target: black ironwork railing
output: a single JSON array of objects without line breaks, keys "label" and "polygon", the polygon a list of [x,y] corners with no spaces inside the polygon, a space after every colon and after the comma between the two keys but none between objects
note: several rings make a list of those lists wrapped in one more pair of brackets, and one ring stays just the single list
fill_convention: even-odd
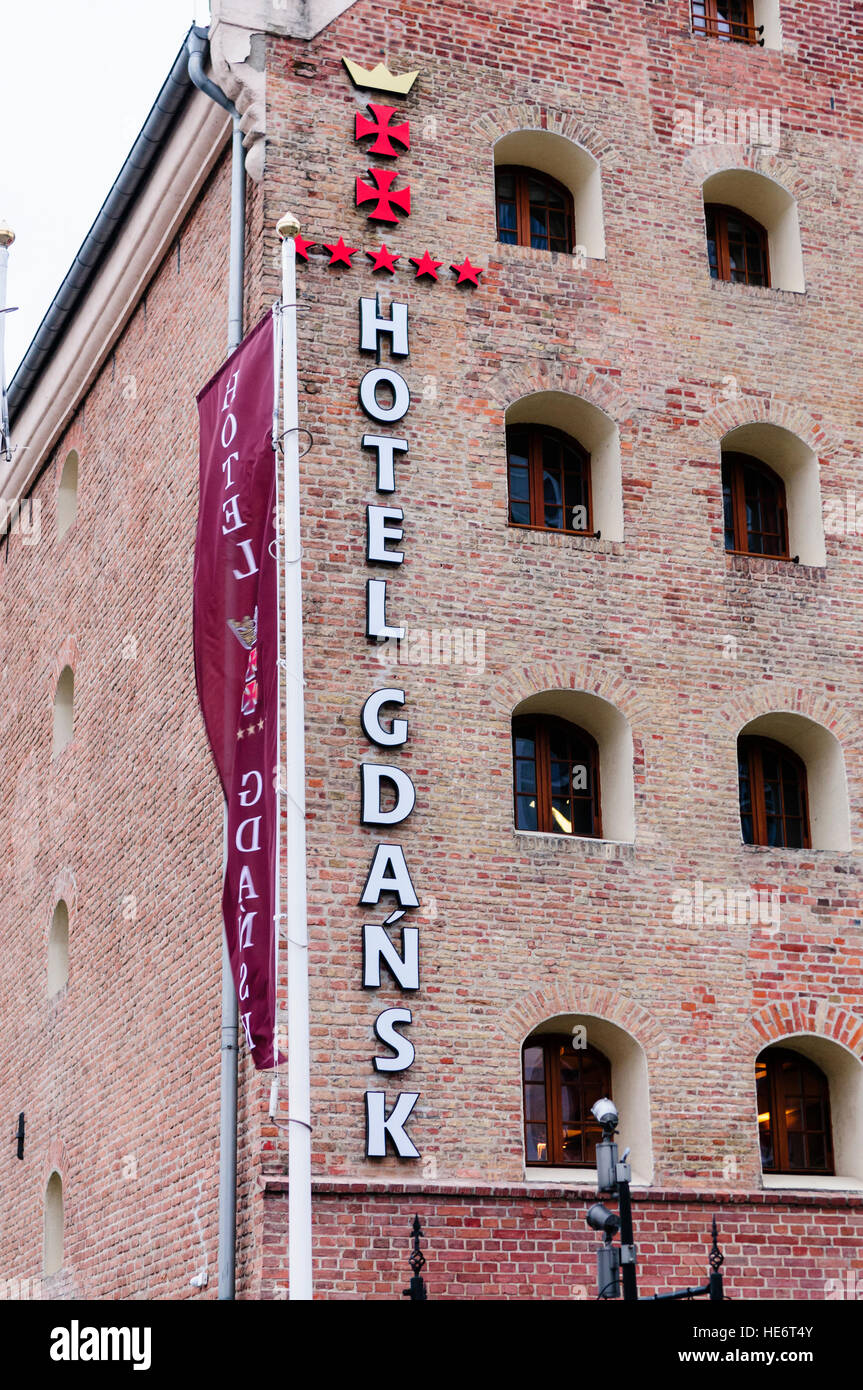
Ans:
[{"label": "black ironwork railing", "polygon": [[751,25],[742,21],[720,19],[704,16],[699,17],[693,16],[693,32],[708,37],[760,46],[764,45],[763,35],[764,25]]}]

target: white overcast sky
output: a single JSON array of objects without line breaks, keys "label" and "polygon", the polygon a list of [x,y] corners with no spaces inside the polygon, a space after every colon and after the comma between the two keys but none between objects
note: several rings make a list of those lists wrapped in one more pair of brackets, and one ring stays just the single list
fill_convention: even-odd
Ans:
[{"label": "white overcast sky", "polygon": [[6,318],[7,375],[10,379],[112,185],[152,105],[191,24],[208,24],[208,0],[37,0],[0,0],[0,132],[0,216],[11,224],[17,238],[10,251],[7,302],[20,308]]}]

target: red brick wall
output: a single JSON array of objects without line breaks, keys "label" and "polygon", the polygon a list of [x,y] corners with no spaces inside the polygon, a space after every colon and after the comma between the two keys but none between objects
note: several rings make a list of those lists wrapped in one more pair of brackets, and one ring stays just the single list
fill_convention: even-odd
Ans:
[{"label": "red brick wall", "polygon": [[[686,2],[579,7],[563,24],[555,5],[391,4],[362,0],[310,44],[270,43],[266,227],[289,205],[311,239],[373,249],[384,239],[404,256],[395,277],[373,277],[361,253],[353,270],[329,268],[323,252],[299,268],[301,420],[315,438],[304,465],[314,1159],[319,1174],[365,1176],[362,1092],[380,1081],[372,1069],[376,1012],[403,999],[388,988],[372,999],[360,987],[360,923],[357,901],[378,835],[359,826],[358,764],[372,753],[358,722],[364,698],[396,675],[406,689],[412,740],[396,759],[416,780],[417,810],[398,830],[419,892],[423,986],[411,1003],[417,1060],[401,1085],[422,1092],[410,1129],[432,1176],[460,1182],[522,1180],[519,1047],[527,1031],[555,1013],[597,1013],[633,1033],[647,1053],[657,1183],[751,1191],[760,1185],[753,1064],[763,1045],[799,1028],[861,1050],[859,874],[861,762],[859,661],[861,537],[829,538],[827,570],[725,557],[722,538],[719,440],[734,425],[766,419],[788,427],[820,456],[823,496],[859,485],[859,410],[849,388],[844,354],[862,322],[858,283],[847,254],[860,224],[857,109],[838,79],[860,86],[860,51],[851,4],[784,6],[786,52],[774,54],[692,38]],[[415,626],[485,628],[487,669],[382,667],[363,639],[365,504],[377,499],[356,388],[367,364],[356,348],[357,298],[375,292],[410,303],[412,352],[402,369],[415,395],[399,429],[411,442],[394,500],[406,513],[405,566],[389,576],[393,619]],[[631,724],[635,754],[635,847],[611,847],[513,833],[509,717],[517,702],[547,688],[588,690],[612,702]],[[671,141],[673,110],[693,102],[781,109],[782,150],[744,158],[789,186],[798,199],[807,295],[714,283],[707,273],[701,183],[717,159],[711,148],[683,149]],[[506,524],[504,411],[516,398],[536,390],[568,391],[593,401],[618,423],[623,448],[624,543],[514,533]],[[854,853],[774,851],[740,845],[735,736],[744,722],[773,708],[800,711],[835,732],[846,758]],[[601,160],[607,259],[575,271],[568,258],[496,244],[491,150],[497,135],[527,123],[564,131]],[[353,206],[354,180],[373,162],[353,140],[353,115],[365,105],[340,65],[343,53],[369,65],[385,53],[394,71],[421,70],[413,92],[395,104],[412,122],[412,149],[395,166],[412,187],[412,216],[384,233]],[[725,889],[768,884],[781,894],[782,930],[772,937],[746,927],[691,928],[673,922],[674,893],[698,881]],[[457,294],[448,263],[467,254],[485,269],[480,289]],[[444,264],[440,283],[417,282],[407,258],[429,248]],[[281,1171],[284,1131],[271,1131],[268,1167]],[[397,1181],[403,1166],[393,1157],[380,1166]]]},{"label": "red brick wall", "polygon": [[[412,740],[398,760],[417,782],[417,811],[399,831],[419,893],[423,985],[413,1005],[417,1060],[407,1079],[422,1093],[411,1128],[423,1165],[378,1164],[394,1193],[317,1196],[323,1290],[352,1296],[369,1249],[388,1251],[383,1293],[398,1296],[414,1204],[428,1224],[431,1293],[516,1283],[569,1296],[567,1276],[529,1244],[516,1274],[498,1249],[479,1271],[458,1227],[463,1218],[499,1229],[499,1205],[464,1193],[503,1182],[508,1221],[558,1230],[589,1290],[594,1276],[581,1199],[523,1193],[519,1048],[526,1031],[556,1013],[594,1013],[633,1033],[647,1056],[658,1202],[641,1198],[636,1212],[647,1280],[679,1230],[687,1255],[668,1278],[701,1280],[711,1211],[719,1202],[730,1280],[754,1280],[760,1237],[787,1236],[786,1291],[802,1296],[845,1267],[853,1205],[760,1195],[752,1061],[763,1044],[799,1030],[833,1038],[860,1054],[861,536],[829,539],[826,571],[728,560],[722,551],[719,440],[730,427],[755,419],[783,423],[819,454],[824,497],[860,488],[860,412],[850,382],[862,321],[858,270],[861,45],[852,0],[784,6],[786,52],[756,53],[690,37],[687,1],[578,6],[562,23],[559,5],[361,1],[311,43],[269,42],[267,168],[250,213],[249,322],[278,291],[275,221],[290,206],[311,238],[373,248],[384,238],[403,256],[396,279],[381,286],[361,254],[353,271],[329,270],[320,254],[299,271],[301,420],[314,442],[302,465],[307,682],[314,1160],[319,1177],[370,1181],[363,1150],[363,1091],[375,1084],[373,1018],[401,996],[360,990],[360,893],[377,835],[359,825],[358,766],[370,750],[358,723],[364,698],[393,673],[405,681]],[[218,1081],[219,872],[222,812],[194,696],[190,630],[197,463],[193,395],[224,355],[228,175],[223,164],[158,275],[39,483],[44,541],[27,550],[13,537],[0,579],[2,654],[0,861],[4,866],[0,1115],[28,1114],[27,1162],[4,1156],[0,1278],[39,1274],[44,1183],[56,1163],[67,1187],[67,1267],[54,1292],[182,1296],[205,1257],[214,1279]],[[487,669],[382,667],[364,641],[364,506],[377,499],[355,391],[367,363],[356,350],[357,297],[379,289],[411,304],[409,452],[394,501],[406,509],[406,565],[391,578],[392,615],[412,626],[485,629]],[[635,752],[635,849],[525,839],[512,831],[509,715],[519,700],[546,688],[584,689],[610,700],[631,723]],[[672,111],[695,102],[781,109],[782,151],[745,158],[787,184],[798,200],[807,296],[713,284],[707,276],[700,186],[714,153],[671,145]],[[620,426],[626,537],[622,544],[513,533],[507,528],[503,414],[518,396],[540,389],[573,391],[604,409]],[[742,722],[773,707],[803,711],[835,732],[846,756],[854,853],[774,852],[740,846],[734,739]],[[607,259],[577,272],[567,259],[495,243],[491,149],[496,135],[528,123],[568,132],[601,161]],[[353,114],[364,105],[341,68],[341,54],[422,73],[403,109],[412,122],[411,219],[383,237],[352,204],[354,181],[373,161],[352,141]],[[245,1075],[241,1097],[240,1290],[270,1294],[285,1284],[284,1197],[263,1230],[257,1173],[285,1174],[285,1094],[274,1126],[263,1122],[270,1081]],[[674,924],[671,894],[693,884],[779,887],[784,926],[777,938]],[[61,886],[70,907],[71,974],[66,997],[48,1005],[44,979],[47,927]],[[52,688],[64,662],[76,669],[76,737],[54,766],[50,757]],[[78,521],[61,546],[53,540],[58,469],[71,446],[82,455]],[[457,293],[448,263],[467,254],[485,269],[480,289]],[[440,284],[416,283],[407,257],[429,249],[444,262]],[[402,1191],[405,1172],[459,1186],[459,1193]],[[137,638],[137,661],[118,655],[125,635]],[[649,1251],[651,1218],[666,1232]]]},{"label": "red brick wall", "polygon": [[[45,1296],[107,1297],[190,1296],[190,1277],[207,1264],[213,1281],[218,1140],[221,800],[196,705],[191,646],[191,579],[197,505],[197,415],[193,396],[225,355],[229,165],[221,162],[170,251],[33,492],[41,513],[41,540],[29,547],[15,534],[0,561],[0,626],[4,680],[0,733],[6,769],[0,790],[3,948],[1,966],[0,1110],[9,1133],[20,1109],[26,1113],[25,1161],[16,1161],[14,1142],[4,1143],[0,1163],[0,1279],[40,1276],[42,1269],[42,1203],[51,1167],[62,1174],[65,1204],[65,1270],[45,1284]],[[47,999],[47,939],[53,908],[62,895],[69,905],[69,980],[65,991]],[[74,739],[52,760],[52,707],[57,676],[67,662],[75,673]],[[56,541],[56,498],[62,464],[73,446],[80,454],[77,520],[61,542]]]},{"label": "red brick wall", "polygon": [[[314,1190],[315,1296],[330,1299],[400,1299],[409,1279],[410,1230],[414,1215],[419,1215],[424,1234],[421,1244],[430,1299],[595,1299],[597,1286],[596,1250],[601,1240],[586,1226],[585,1213],[596,1197],[592,1188],[465,1187],[401,1183],[382,1186],[357,1182],[318,1182]],[[818,1299],[859,1296],[863,1289],[863,1202],[841,1197],[706,1192],[695,1195],[658,1188],[633,1195],[633,1216],[641,1297],[707,1283],[712,1218],[716,1215],[726,1296],[736,1299]],[[286,1297],[287,1195],[272,1181],[265,1196],[263,1298]]]}]

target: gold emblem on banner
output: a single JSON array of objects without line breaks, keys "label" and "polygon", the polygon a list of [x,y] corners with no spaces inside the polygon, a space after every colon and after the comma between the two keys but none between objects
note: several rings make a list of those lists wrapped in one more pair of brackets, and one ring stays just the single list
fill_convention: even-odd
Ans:
[{"label": "gold emblem on banner", "polygon": [[399,76],[393,75],[384,64],[379,62],[373,69],[367,70],[343,56],[342,60],[355,86],[359,88],[404,95],[408,94],[419,74],[419,70]]}]

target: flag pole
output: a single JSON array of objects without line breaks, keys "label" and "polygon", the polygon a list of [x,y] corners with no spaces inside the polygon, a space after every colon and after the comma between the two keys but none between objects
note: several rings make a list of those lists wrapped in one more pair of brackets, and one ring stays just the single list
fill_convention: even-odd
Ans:
[{"label": "flag pole", "polygon": [[5,335],[6,291],[8,260],[8,251],[16,236],[11,228],[0,218],[0,448],[8,463],[13,458],[10,435],[5,369]]},{"label": "flag pole", "polygon": [[289,1299],[312,1299],[311,1144],[307,911],[306,904],[305,751],[300,515],[297,368],[296,239],[300,229],[298,220],[289,212],[280,219],[276,229],[281,239],[284,503],[283,546],[285,573],[285,731],[286,755],[286,915],[288,997]]}]

